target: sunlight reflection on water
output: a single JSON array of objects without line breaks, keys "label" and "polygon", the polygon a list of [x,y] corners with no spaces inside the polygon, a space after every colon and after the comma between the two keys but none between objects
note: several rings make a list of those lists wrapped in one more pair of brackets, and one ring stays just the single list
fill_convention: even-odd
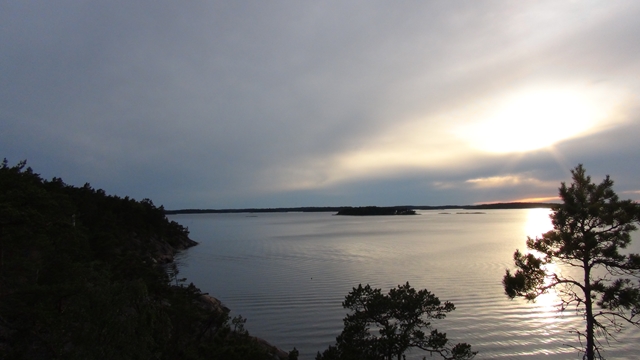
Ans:
[{"label": "sunlight reflection on water", "polygon": [[[494,210],[481,214],[441,214],[435,211],[422,211],[419,216],[385,217],[345,217],[322,213],[259,214],[258,218],[240,214],[175,215],[170,218],[190,228],[192,238],[201,244],[182,253],[181,274],[205,291],[221,299],[234,315],[241,314],[249,320],[246,325],[252,334],[262,337],[287,351],[297,346],[303,359],[312,359],[334,341],[341,330],[344,314],[341,302],[352,287],[367,283],[385,290],[408,281],[414,288],[426,288],[442,300],[452,301],[457,307],[448,317],[435,323],[436,328],[447,333],[454,342],[467,342],[480,352],[478,358],[578,359],[578,353],[564,344],[576,345],[576,337],[569,331],[583,327],[581,318],[571,310],[559,315],[556,311],[557,298],[553,292],[543,296],[533,304],[520,299],[508,300],[500,283],[506,268],[513,268],[513,252],[518,248],[525,251],[526,235],[536,237],[552,228],[548,209],[526,210]],[[622,342],[607,350],[608,357],[635,359],[635,346],[640,340],[637,330],[621,335]],[[420,353],[412,353],[408,358],[421,358]]]},{"label": "sunlight reflection on water", "polygon": [[549,216],[552,212],[548,209],[541,208],[537,209],[531,209],[527,211],[525,226],[525,235],[534,238],[538,237],[542,234],[547,232],[553,229],[552,221]]}]

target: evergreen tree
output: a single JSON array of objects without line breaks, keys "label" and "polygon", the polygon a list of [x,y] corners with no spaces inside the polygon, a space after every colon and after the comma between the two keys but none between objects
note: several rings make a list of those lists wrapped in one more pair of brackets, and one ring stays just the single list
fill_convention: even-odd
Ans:
[{"label": "evergreen tree", "polygon": [[[640,271],[640,256],[636,254],[625,254],[621,253],[631,242],[630,232],[634,231],[639,220],[639,205],[629,200],[620,200],[612,188],[613,182],[608,176],[599,184],[592,183],[583,166],[579,165],[571,171],[573,182],[568,186],[563,182],[559,190],[563,203],[551,213],[553,229],[539,237],[527,239],[528,253],[524,254],[517,250],[513,256],[517,270],[513,275],[508,269],[502,283],[509,298],[523,297],[531,301],[553,289],[561,299],[560,312],[572,307],[585,318],[585,330],[576,330],[581,342],[585,342],[583,350],[585,359],[602,358],[602,345],[597,337],[614,338],[615,333],[621,331],[625,324],[640,327]],[[577,278],[558,272],[548,271],[550,263],[580,270],[581,275]]]},{"label": "evergreen tree", "polygon": [[316,360],[382,360],[401,359],[409,348],[416,348],[432,354],[439,354],[445,359],[472,359],[476,353],[471,351],[470,345],[463,343],[452,345],[445,334],[432,327],[431,320],[445,318],[446,314],[454,310],[455,306],[448,301],[443,303],[434,295],[425,289],[416,290],[407,283],[390,290],[388,294],[383,294],[380,289],[373,289],[369,285],[356,287],[344,298],[343,307],[353,311],[344,318],[344,330],[337,338],[337,346],[331,346],[322,353],[317,355]]},{"label": "evergreen tree", "polygon": [[227,308],[203,305],[203,294],[194,286],[173,286],[164,266],[174,253],[195,244],[188,236],[188,230],[175,222],[167,220],[162,207],[156,207],[148,198],[141,201],[108,195],[102,190],[95,190],[88,184],[80,188],[67,185],[59,177],[46,182],[23,162],[11,167],[5,158],[0,168],[0,359],[230,359],[274,359],[274,351],[261,345],[245,331],[233,332]]}]

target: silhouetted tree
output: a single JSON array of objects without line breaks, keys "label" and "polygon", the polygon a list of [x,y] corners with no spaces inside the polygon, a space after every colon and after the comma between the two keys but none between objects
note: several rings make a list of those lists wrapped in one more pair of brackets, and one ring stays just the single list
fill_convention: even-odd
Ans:
[{"label": "silhouetted tree", "polygon": [[[67,185],[59,177],[47,182],[27,167],[25,160],[11,167],[6,159],[0,163],[0,359],[187,359],[191,360],[210,359],[232,360],[249,359],[273,359],[277,351],[261,345],[245,331],[234,331],[230,326],[239,327],[228,317],[228,309],[212,306],[202,299],[203,295],[194,285],[184,286],[182,279],[177,278],[177,267],[169,277],[163,265],[174,252],[196,244],[188,238],[187,228],[165,218],[163,207],[157,207],[148,199],[139,202],[127,197],[108,196],[103,190],[95,190],[88,184],[80,188]],[[179,286],[171,286],[171,279]]]},{"label": "silhouetted tree", "polygon": [[356,287],[344,298],[343,307],[353,311],[344,318],[344,330],[338,337],[336,346],[331,346],[322,353],[318,353],[316,359],[330,360],[337,359],[400,359],[409,348],[421,349],[432,354],[438,354],[447,359],[472,359],[476,353],[471,351],[471,345],[462,343],[452,346],[445,334],[432,327],[430,320],[445,318],[446,314],[454,310],[454,304],[447,301],[443,303],[434,295],[425,289],[417,291],[407,283],[390,290],[388,294],[383,294],[380,289],[373,289],[369,285]]},{"label": "silhouetted tree", "polygon": [[[539,237],[527,239],[528,253],[524,254],[517,250],[513,256],[517,270],[513,275],[508,269],[503,279],[504,290],[510,298],[521,296],[531,301],[555,288],[561,302],[559,311],[572,307],[585,318],[586,326],[585,331],[575,330],[581,342],[586,341],[581,349],[586,359],[602,358],[598,335],[607,339],[623,329],[624,323],[640,327],[640,284],[635,282],[640,276],[640,257],[636,254],[623,255],[619,251],[631,244],[630,232],[634,230],[639,217],[638,205],[630,200],[621,201],[612,189],[613,182],[608,176],[599,184],[592,183],[583,166],[579,165],[571,171],[573,180],[569,187],[563,182],[558,192],[564,203],[551,212],[553,229]],[[575,278],[567,274],[549,271],[547,265],[556,263],[580,270],[580,278]]]}]

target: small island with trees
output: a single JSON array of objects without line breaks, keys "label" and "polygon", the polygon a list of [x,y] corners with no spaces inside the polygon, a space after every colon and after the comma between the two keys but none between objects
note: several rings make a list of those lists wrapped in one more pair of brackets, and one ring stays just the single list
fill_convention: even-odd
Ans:
[{"label": "small island with trees", "polygon": [[364,207],[349,207],[341,208],[335,215],[360,216],[381,216],[404,215],[416,215],[415,210],[409,208],[403,207],[387,207],[368,206]]}]

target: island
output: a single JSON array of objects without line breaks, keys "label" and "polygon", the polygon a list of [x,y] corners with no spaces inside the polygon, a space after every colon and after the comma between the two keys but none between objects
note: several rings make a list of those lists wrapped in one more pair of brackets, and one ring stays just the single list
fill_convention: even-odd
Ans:
[{"label": "island", "polygon": [[387,207],[368,206],[364,207],[346,207],[339,210],[335,215],[358,216],[381,216],[404,215],[416,215],[417,213],[412,209],[404,207]]}]

